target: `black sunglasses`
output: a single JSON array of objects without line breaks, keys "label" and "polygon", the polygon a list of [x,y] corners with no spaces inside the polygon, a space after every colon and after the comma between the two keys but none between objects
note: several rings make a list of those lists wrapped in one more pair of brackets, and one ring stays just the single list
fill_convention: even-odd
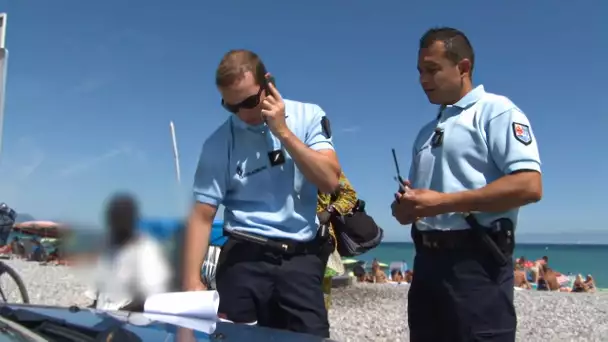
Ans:
[{"label": "black sunglasses", "polygon": [[252,109],[256,107],[260,104],[260,98],[264,87],[260,87],[258,93],[250,96],[245,99],[237,104],[232,104],[226,103],[222,98],[221,102],[222,106],[231,113],[236,114],[241,109]]}]

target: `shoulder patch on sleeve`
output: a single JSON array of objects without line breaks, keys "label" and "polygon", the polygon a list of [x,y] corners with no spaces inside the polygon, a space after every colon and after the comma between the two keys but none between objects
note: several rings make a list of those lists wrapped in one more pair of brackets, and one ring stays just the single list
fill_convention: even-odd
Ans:
[{"label": "shoulder patch on sleeve", "polygon": [[512,125],[513,134],[516,140],[525,145],[530,145],[532,142],[532,138],[529,126],[521,123],[513,122]]},{"label": "shoulder patch on sleeve", "polygon": [[329,119],[325,116],[324,115],[321,119],[321,124],[324,136],[328,139],[331,138],[332,134],[331,130],[330,123]]}]

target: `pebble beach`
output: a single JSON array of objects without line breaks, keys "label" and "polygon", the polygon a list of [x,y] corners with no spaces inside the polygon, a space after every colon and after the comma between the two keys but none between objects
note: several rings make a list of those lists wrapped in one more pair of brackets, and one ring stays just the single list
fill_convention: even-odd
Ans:
[{"label": "pebble beach", "polygon": [[[608,341],[608,293],[589,294],[531,291],[518,291],[514,294],[518,316],[518,341]],[[331,327],[331,339],[338,341],[408,341],[407,316],[407,296],[408,286],[398,286],[387,284],[357,284],[349,287],[332,290],[332,305],[329,312]],[[32,304],[67,306],[86,306],[92,302],[84,294],[87,288],[82,275],[72,268],[61,266],[43,266],[35,263],[18,260],[3,260],[17,270],[26,284]]]}]

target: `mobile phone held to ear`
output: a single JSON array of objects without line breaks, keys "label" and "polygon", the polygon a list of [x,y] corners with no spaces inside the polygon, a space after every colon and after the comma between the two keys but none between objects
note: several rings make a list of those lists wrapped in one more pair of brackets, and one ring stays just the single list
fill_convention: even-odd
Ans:
[{"label": "mobile phone held to ear", "polygon": [[276,88],[275,77],[271,76],[267,78],[266,76],[267,72],[265,67],[263,65],[259,65],[257,69],[257,79],[259,84],[264,87],[265,91],[266,91],[266,95],[270,95],[270,91],[267,84],[272,83]]},{"label": "mobile phone held to ear", "polygon": [[269,94],[270,96],[270,90],[268,86],[269,83],[272,83],[276,88],[275,78],[272,76],[271,76],[268,78],[264,77],[264,85],[266,92],[267,97]]}]

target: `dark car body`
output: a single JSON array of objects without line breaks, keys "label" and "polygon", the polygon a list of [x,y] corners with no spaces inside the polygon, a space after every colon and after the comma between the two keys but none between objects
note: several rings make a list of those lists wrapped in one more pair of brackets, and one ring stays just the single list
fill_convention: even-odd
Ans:
[{"label": "dark car body", "polygon": [[[104,331],[119,331],[130,338],[121,337],[109,340],[116,341],[141,341],[150,342],[159,341],[166,342],[170,341],[191,342],[195,341],[254,342],[286,341],[293,342],[310,342],[331,341],[331,340],[309,335],[254,326],[217,322],[213,331],[194,330],[186,327],[192,327],[192,322],[199,323],[203,326],[209,326],[212,322],[188,318],[189,325],[181,325],[175,316],[168,316],[173,323],[167,323],[148,318],[147,314],[123,312],[105,312],[92,309],[72,307],[64,308],[41,306],[4,304],[0,309],[0,316],[27,327],[37,326],[43,321],[51,322],[55,326],[67,327],[76,330],[88,330],[92,336],[102,336]],[[184,335],[184,338],[176,338],[177,334]]]}]

